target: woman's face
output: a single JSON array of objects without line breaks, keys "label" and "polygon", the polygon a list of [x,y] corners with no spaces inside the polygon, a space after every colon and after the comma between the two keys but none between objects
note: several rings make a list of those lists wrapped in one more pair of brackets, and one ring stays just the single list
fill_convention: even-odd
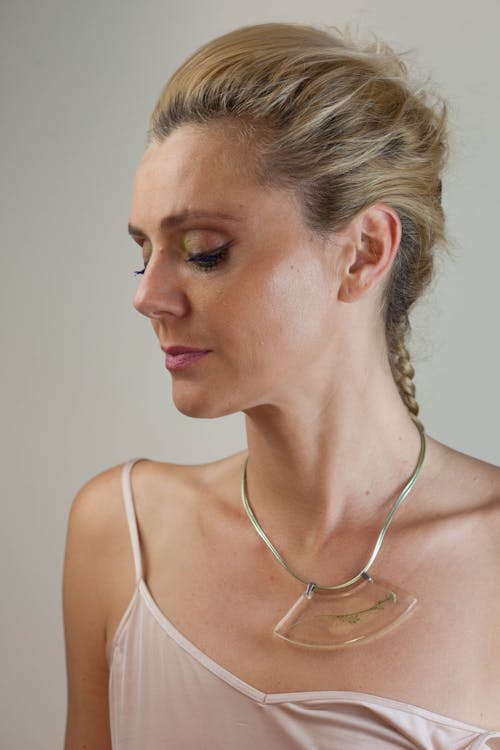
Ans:
[{"label": "woman's face", "polygon": [[334,360],[338,281],[331,246],[326,253],[323,241],[305,226],[298,202],[288,190],[259,187],[244,170],[250,156],[247,149],[216,128],[199,129],[187,124],[172,132],[162,143],[150,145],[141,160],[134,183],[129,232],[142,248],[145,269],[134,297],[134,307],[150,319],[162,349],[176,345],[210,350],[208,354],[186,368],[171,371],[175,406],[184,414],[196,417],[221,416],[265,404],[283,404],[320,386],[326,378],[330,388]]}]

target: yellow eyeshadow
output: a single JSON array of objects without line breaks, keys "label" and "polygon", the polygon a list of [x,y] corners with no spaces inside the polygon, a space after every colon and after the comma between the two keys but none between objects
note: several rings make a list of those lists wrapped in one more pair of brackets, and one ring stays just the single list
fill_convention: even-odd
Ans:
[{"label": "yellow eyeshadow", "polygon": [[185,252],[189,252],[191,250],[192,246],[192,239],[188,234],[184,234],[182,238],[182,247]]}]

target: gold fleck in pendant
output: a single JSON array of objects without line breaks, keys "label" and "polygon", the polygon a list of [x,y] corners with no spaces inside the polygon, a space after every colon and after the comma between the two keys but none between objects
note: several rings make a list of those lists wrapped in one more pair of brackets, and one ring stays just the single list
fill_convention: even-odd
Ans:
[{"label": "gold fleck in pendant", "polygon": [[330,649],[366,641],[386,632],[400,622],[416,605],[417,599],[403,590],[384,581],[376,581],[365,573],[361,581],[349,589],[330,591],[316,588],[314,584],[308,584],[307,589],[275,627],[274,634],[291,643],[316,648]]}]

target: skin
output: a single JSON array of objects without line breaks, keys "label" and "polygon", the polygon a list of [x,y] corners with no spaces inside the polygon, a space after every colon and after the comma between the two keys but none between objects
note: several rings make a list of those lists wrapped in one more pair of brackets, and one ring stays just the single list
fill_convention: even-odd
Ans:
[{"label": "skin", "polygon": [[[141,460],[133,469],[134,500],[140,529],[145,581],[159,609],[185,636],[218,663],[261,691],[348,690],[399,700],[485,728],[499,727],[499,601],[500,469],[455,451],[427,436],[427,454],[418,482],[396,515],[371,572],[376,579],[390,580],[418,597],[418,610],[388,636],[372,643],[328,653],[294,647],[273,636],[273,627],[305,588],[278,564],[252,527],[241,504],[240,485],[244,461],[248,455],[247,490],[253,510],[271,540],[298,575],[325,584],[341,583],[357,573],[367,560],[385,515],[416,466],[421,438],[398,395],[387,361],[379,301],[400,240],[400,220],[389,206],[377,203],[356,216],[345,230],[320,237],[307,228],[297,196],[282,189],[260,187],[241,166],[249,158],[223,128],[183,126],[145,151],[134,182],[130,223],[147,265],[133,298],[136,309],[150,320],[160,346],[187,345],[211,351],[191,368],[170,372],[173,403],[185,415],[205,419],[244,412],[248,449],[217,461],[193,466]],[[110,747],[107,696],[108,665],[105,657],[135,588],[133,560],[124,516],[119,465],[91,479],[75,498],[69,520],[64,579],[64,600],[68,674],[68,716],[65,749]],[[186,259],[231,243],[224,262],[207,273]],[[195,210],[220,212],[233,218],[188,218],[162,229],[161,220]]]},{"label": "skin", "polygon": [[[382,323],[376,312],[383,281],[391,266],[401,234],[396,212],[384,205],[374,206],[356,219],[347,230],[324,239],[314,235],[306,228],[298,201],[288,191],[260,188],[238,169],[238,157],[219,134],[211,138],[188,126],[175,131],[164,143],[152,145],[145,154],[135,179],[130,222],[146,234],[148,265],[134,298],[135,309],[150,318],[158,340],[165,346],[182,343],[213,350],[196,368],[172,373],[172,396],[177,409],[190,417],[211,418],[242,411],[246,414],[247,439],[252,461],[247,474],[254,498],[267,497],[265,507],[256,507],[268,528],[280,533],[292,557],[316,557],[342,517],[370,517],[374,511],[373,498],[367,499],[364,491],[375,484],[390,493],[395,481],[409,477],[418,457],[420,440],[395,387],[385,353]],[[233,241],[229,261],[208,274],[187,269],[178,248],[186,230],[200,231],[203,226],[208,247]],[[238,218],[237,222],[190,222],[166,234],[158,228],[160,217],[181,212],[189,207],[226,212]]]}]

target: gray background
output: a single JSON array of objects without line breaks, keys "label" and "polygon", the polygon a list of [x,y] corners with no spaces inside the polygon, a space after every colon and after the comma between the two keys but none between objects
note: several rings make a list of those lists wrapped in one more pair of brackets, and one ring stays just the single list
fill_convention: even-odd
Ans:
[{"label": "gray background", "polygon": [[340,25],[349,20],[363,32],[374,31],[401,50],[415,50],[414,61],[424,75],[429,74],[450,101],[453,136],[451,163],[444,181],[444,200],[453,246],[453,258],[444,261],[433,290],[414,317],[413,350],[418,397],[428,433],[458,449],[494,463],[500,462],[498,385],[500,369],[497,334],[500,267],[498,235],[499,113],[498,92],[500,5],[497,0],[457,3],[453,0],[379,1],[281,0],[256,0],[239,6],[233,1],[159,2],[49,0],[4,2],[0,18],[1,136],[2,338],[2,480],[1,567],[3,580],[0,744],[5,750],[62,748],[66,702],[61,600],[61,575],[67,517],[73,495],[88,478],[105,468],[137,455],[183,463],[213,460],[246,447],[242,414],[215,420],[196,420],[180,415],[170,401],[170,382],[148,322],[130,306],[140,256],[126,233],[131,183],[143,146],[148,117],[161,86],[177,64],[200,43],[235,26],[273,19]]}]

